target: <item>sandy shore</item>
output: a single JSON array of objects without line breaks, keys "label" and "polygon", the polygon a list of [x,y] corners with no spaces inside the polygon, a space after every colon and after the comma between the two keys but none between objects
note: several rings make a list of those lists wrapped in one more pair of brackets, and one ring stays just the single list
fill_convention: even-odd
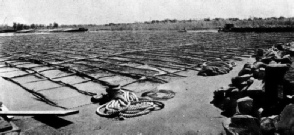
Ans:
[{"label": "sandy shore", "polygon": [[[225,117],[220,114],[221,110],[210,104],[213,98],[213,91],[222,86],[229,85],[231,77],[235,77],[244,64],[253,59],[245,59],[242,61],[236,61],[237,65],[230,73],[223,75],[208,77],[197,76],[197,71],[191,71],[180,73],[189,77],[173,80],[170,82],[159,86],[158,88],[170,89],[176,92],[176,96],[172,99],[162,102],[165,104],[165,108],[159,111],[155,111],[147,115],[128,119],[121,121],[98,116],[95,112],[99,104],[93,104],[77,108],[81,112],[78,114],[64,117],[60,117],[60,119],[54,118],[21,117],[17,117],[14,121],[22,130],[26,134],[88,134],[86,135],[95,134],[153,134],[151,135],[158,134],[162,135],[165,134],[210,134],[214,135],[224,133],[222,125],[222,121]],[[16,89],[16,87],[1,83],[1,86],[11,89]],[[1,95],[6,94],[2,92]]]}]

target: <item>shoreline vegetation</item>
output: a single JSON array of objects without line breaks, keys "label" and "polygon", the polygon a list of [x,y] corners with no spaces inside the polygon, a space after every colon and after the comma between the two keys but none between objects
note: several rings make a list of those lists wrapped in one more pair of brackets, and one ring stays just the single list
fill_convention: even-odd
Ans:
[{"label": "shoreline vegetation", "polygon": [[172,20],[168,19],[160,21],[141,22],[133,23],[125,23],[117,24],[111,23],[103,25],[92,26],[88,27],[90,31],[91,30],[93,31],[106,30],[170,30],[179,31],[184,29],[187,30],[204,30],[215,29],[217,30],[225,27],[226,24],[232,24],[237,28],[271,28],[286,27],[290,27],[294,28],[294,18],[287,18],[283,17],[275,18],[277,17],[274,17],[270,18],[253,18],[245,19],[231,18],[227,19],[219,18],[210,19],[208,18],[200,20]]},{"label": "shoreline vegetation", "polygon": [[55,22],[48,25],[40,24],[29,24],[13,23],[13,26],[4,25],[0,26],[0,31],[8,30],[13,31],[33,29],[37,31],[44,31],[48,30],[48,31],[56,29],[77,28],[86,28],[90,31],[119,31],[132,30],[130,31],[137,30],[166,30],[170,31],[193,30],[199,30],[220,29],[224,28],[226,24],[233,24],[235,28],[266,28],[264,29],[271,28],[294,28],[294,17],[286,18],[281,16],[281,17],[260,18],[256,17],[248,18],[249,19],[229,18],[226,19],[222,18],[215,18],[213,19],[207,18],[199,20],[178,20],[174,19],[156,20],[142,22],[128,23],[111,23],[102,25],[92,24],[86,24],[64,25],[60,25]]}]

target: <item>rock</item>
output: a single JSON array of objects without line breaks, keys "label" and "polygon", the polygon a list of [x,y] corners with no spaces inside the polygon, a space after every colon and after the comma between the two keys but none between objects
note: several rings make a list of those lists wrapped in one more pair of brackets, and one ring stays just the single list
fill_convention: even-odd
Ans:
[{"label": "rock", "polygon": [[284,48],[292,55],[294,54],[294,42],[290,42],[292,43],[288,43]]},{"label": "rock", "polygon": [[245,64],[244,64],[243,68],[241,70],[238,74],[238,76],[242,76],[246,74],[252,74],[252,64],[248,63],[247,63]]},{"label": "rock", "polygon": [[229,114],[232,115],[236,113],[236,109],[235,109],[237,105],[236,104],[236,100],[231,98],[227,97],[224,102],[224,111]]},{"label": "rock", "polygon": [[284,134],[287,135],[293,135],[294,133],[294,105],[292,104],[288,105],[284,108],[284,109],[280,115],[280,119],[277,124],[276,126],[277,130],[277,132],[284,135]]},{"label": "rock", "polygon": [[256,52],[256,56],[261,57],[264,55],[264,50],[259,48],[258,48]]},{"label": "rock", "polygon": [[253,84],[249,86],[247,90],[248,91],[258,91],[263,92],[264,90],[263,91],[264,84],[262,80],[254,79],[253,83],[251,83]]},{"label": "rock", "polygon": [[232,95],[231,92],[233,90],[237,88],[226,86],[220,88],[215,91],[214,90],[214,94],[213,101],[210,102],[215,105],[217,107],[223,110],[227,110],[224,108],[230,108],[228,107],[230,104],[230,99],[232,99],[228,96]]},{"label": "rock", "polygon": [[216,101],[220,101],[224,99],[225,97],[225,91],[223,90],[219,90],[214,92],[214,98],[213,96],[214,99],[212,100]]},{"label": "rock", "polygon": [[234,77],[231,79],[232,84],[231,85],[236,87],[240,89],[241,90],[242,88],[250,86],[253,82],[252,80],[254,80],[252,77],[252,75],[246,74],[246,75]]},{"label": "rock", "polygon": [[224,105],[224,107],[225,111],[229,112],[233,114],[235,114],[236,113],[237,101],[242,95],[241,94],[237,88],[232,89],[229,93],[228,91],[226,94],[226,101]]},{"label": "rock", "polygon": [[252,113],[253,107],[253,99],[248,97],[243,97],[245,98],[241,98],[237,100],[237,105],[236,112],[237,114],[250,115]]},{"label": "rock", "polygon": [[230,91],[231,92],[226,93],[226,96],[231,98],[232,99],[236,100],[235,101],[239,99],[240,97],[241,99],[242,94],[239,90],[238,88],[235,88]]},{"label": "rock", "polygon": [[235,114],[236,113],[237,101],[241,96],[241,94],[237,88],[232,89],[230,92],[227,92],[224,100],[223,101],[223,105],[222,110],[225,112],[221,113],[225,116],[229,117]]},{"label": "rock", "polygon": [[230,94],[232,90],[237,89],[235,87],[225,86],[223,87],[221,87],[215,91],[214,92],[214,98],[217,98],[222,99],[226,97],[224,96],[228,96],[228,94]]},{"label": "rock", "polygon": [[258,120],[255,118],[251,116],[247,115],[236,115],[231,118],[226,119],[223,123],[223,126],[225,130],[227,135],[261,135],[261,133]]},{"label": "rock", "polygon": [[275,123],[276,125],[277,121],[278,115],[273,115],[275,116],[265,117],[261,118],[260,126],[262,134],[269,135],[274,135],[276,130]]}]

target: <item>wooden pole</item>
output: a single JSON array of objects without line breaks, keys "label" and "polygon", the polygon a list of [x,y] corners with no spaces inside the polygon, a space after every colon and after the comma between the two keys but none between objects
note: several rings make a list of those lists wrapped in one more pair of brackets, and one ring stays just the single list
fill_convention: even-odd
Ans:
[{"label": "wooden pole", "polygon": [[0,111],[0,115],[5,115],[20,116],[27,116],[42,115],[54,115],[63,116],[75,114],[79,113],[79,110],[61,110],[57,111]]}]

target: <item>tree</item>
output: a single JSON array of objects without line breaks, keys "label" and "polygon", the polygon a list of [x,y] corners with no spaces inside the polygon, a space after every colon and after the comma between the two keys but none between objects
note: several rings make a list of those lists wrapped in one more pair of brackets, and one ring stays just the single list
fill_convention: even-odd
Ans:
[{"label": "tree", "polygon": [[170,22],[175,23],[178,21],[175,19],[172,20],[170,20]]},{"label": "tree", "polygon": [[36,27],[36,25],[35,24],[31,24],[30,27],[31,29],[35,29]]},{"label": "tree", "polygon": [[204,21],[210,21],[210,18],[204,18]]},{"label": "tree", "polygon": [[281,16],[277,19],[284,20],[285,18],[286,17]]},{"label": "tree", "polygon": [[24,28],[24,24],[17,23],[16,28],[16,30],[23,30]]},{"label": "tree", "polygon": [[58,23],[54,22],[53,24],[53,28],[58,28]]},{"label": "tree", "polygon": [[230,18],[227,20],[234,21],[238,21],[240,19],[238,18]]},{"label": "tree", "polygon": [[151,22],[152,24],[161,22],[158,20],[152,20]]},{"label": "tree", "polygon": [[24,29],[30,29],[30,26],[25,24],[24,27]]},{"label": "tree", "polygon": [[17,23],[15,22],[13,22],[13,29],[16,30],[17,30]]}]

